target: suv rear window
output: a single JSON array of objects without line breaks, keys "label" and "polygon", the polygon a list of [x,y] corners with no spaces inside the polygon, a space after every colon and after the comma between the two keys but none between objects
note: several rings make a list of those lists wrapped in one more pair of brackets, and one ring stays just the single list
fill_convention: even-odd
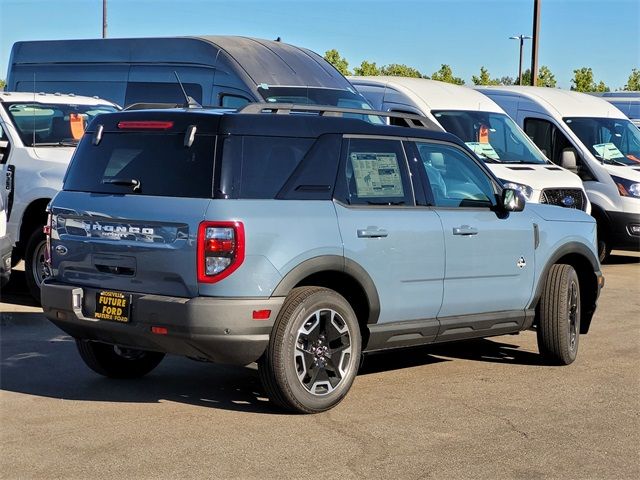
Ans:
[{"label": "suv rear window", "polygon": [[[197,135],[191,147],[184,147],[184,134],[137,133],[105,133],[98,146],[92,144],[92,136],[86,135],[80,143],[67,173],[63,190],[117,194],[131,194],[201,198],[211,198],[212,193],[215,135]],[[134,188],[135,182],[139,186]]]}]

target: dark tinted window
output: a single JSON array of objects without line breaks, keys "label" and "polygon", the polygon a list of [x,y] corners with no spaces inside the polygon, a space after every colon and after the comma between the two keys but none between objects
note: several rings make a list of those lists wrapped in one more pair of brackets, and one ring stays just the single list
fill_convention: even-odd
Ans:
[{"label": "dark tinted window", "polygon": [[243,107],[251,101],[244,97],[235,95],[223,95],[221,98],[221,106],[229,108],[239,108]]},{"label": "dark tinted window", "polygon": [[[215,140],[214,136],[197,135],[193,145],[188,148],[184,146],[184,134],[120,133],[106,133],[98,146],[92,144],[92,136],[86,134],[78,147],[64,183],[64,190],[83,191],[88,192],[208,198],[212,195],[213,164]],[[133,189],[134,182],[139,182],[139,188]]]},{"label": "dark tinted window", "polygon": [[413,196],[409,180],[404,152],[401,141],[377,139],[348,139],[349,144],[345,161],[345,173],[349,204],[366,205],[413,205]]},{"label": "dark tinted window", "polygon": [[[128,83],[125,101],[125,105],[130,105],[134,103],[172,103],[185,104],[185,98],[180,86],[177,82],[173,83],[147,82],[132,82]],[[186,93],[199,103],[202,103],[202,88],[200,84],[186,83],[182,83]]]},{"label": "dark tinted window", "polygon": [[295,170],[316,139],[304,138],[254,136],[235,136],[225,139],[223,150],[221,190],[225,196],[230,196],[234,198],[256,198],[270,199],[275,197]]}]

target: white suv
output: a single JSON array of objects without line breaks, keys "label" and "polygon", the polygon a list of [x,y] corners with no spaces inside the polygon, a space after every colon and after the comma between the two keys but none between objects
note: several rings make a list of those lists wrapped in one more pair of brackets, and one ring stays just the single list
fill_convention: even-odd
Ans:
[{"label": "white suv", "polygon": [[61,188],[63,178],[78,141],[83,134],[85,125],[98,114],[117,111],[119,107],[113,103],[97,98],[57,94],[0,92],[0,192],[8,217],[7,233],[14,243],[12,260],[14,264],[24,257],[27,283],[32,294],[39,302],[40,296],[40,284],[44,275],[43,267],[45,239],[43,228],[46,222],[46,205]]}]

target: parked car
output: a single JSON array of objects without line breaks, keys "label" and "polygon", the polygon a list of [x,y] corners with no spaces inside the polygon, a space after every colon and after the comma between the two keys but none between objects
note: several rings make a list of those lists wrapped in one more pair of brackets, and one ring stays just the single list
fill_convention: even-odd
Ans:
[{"label": "parked car", "polygon": [[[375,109],[387,111],[416,113],[430,118],[448,132],[457,136],[486,162],[488,168],[507,186],[520,190],[530,202],[553,204],[590,212],[590,204],[579,177],[573,173],[551,163],[506,113],[491,99],[470,88],[427,79],[373,76],[369,77],[349,77],[350,81],[367,99]],[[433,162],[439,161],[434,157]]]},{"label": "parked car", "polygon": [[31,293],[36,300],[40,300],[40,284],[46,273],[44,267],[45,236],[43,230],[46,220],[46,206],[57,191],[61,189],[63,177],[78,141],[82,137],[86,123],[100,113],[115,112],[119,107],[103,99],[57,94],[0,92],[0,129],[2,133],[0,144],[0,177],[3,183],[0,192],[8,215],[8,233],[15,245],[12,257],[14,264],[24,258],[27,284]]},{"label": "parked car", "polygon": [[[210,361],[242,365],[257,361],[262,382],[272,402],[287,409],[310,413],[330,409],[345,397],[359,368],[361,353],[431,343],[515,333],[535,327],[542,359],[565,365],[576,359],[580,334],[588,332],[602,280],[596,250],[596,227],[593,218],[579,210],[526,203],[520,192],[505,187],[457,136],[429,129],[379,125],[340,116],[354,113],[347,109],[253,103],[237,113],[202,109],[131,111],[102,115],[93,120],[79,145],[61,190],[50,204],[50,276],[42,286],[44,315],[76,340],[81,357],[92,370],[109,377],[141,377],[155,368],[167,352]],[[417,116],[366,111],[361,114],[387,115],[419,121]],[[430,163],[434,155],[441,156],[443,169]]]},{"label": "parked car", "polygon": [[317,54],[309,50],[277,41],[235,36],[185,37],[28,41],[16,42],[12,47],[7,76],[7,90],[23,91],[68,92],[84,95],[96,95],[125,107],[135,103],[184,103],[184,96],[176,77],[177,73],[187,94],[202,105],[237,108],[251,102],[291,102],[336,105],[344,107],[367,108],[366,102],[334,67]]},{"label": "parked car", "polygon": [[632,92],[607,92],[602,94],[602,98],[610,103],[620,110],[624,114],[637,126],[640,128],[640,91]]},{"label": "parked car", "polygon": [[[6,211],[2,197],[0,195],[0,287],[4,286],[9,282],[11,271],[11,263],[12,243],[7,233],[6,224],[7,226],[7,220]],[[4,142],[1,139],[0,142]],[[0,143],[0,149],[2,144]]]},{"label": "parked car", "polygon": [[601,98],[577,92],[558,89],[514,86],[510,87],[483,87],[477,89],[498,103],[522,127],[527,134],[549,157],[553,162],[577,173],[582,180],[592,206],[592,215],[596,218],[598,225],[599,256],[602,262],[613,249],[640,251],[640,132],[620,110]]}]

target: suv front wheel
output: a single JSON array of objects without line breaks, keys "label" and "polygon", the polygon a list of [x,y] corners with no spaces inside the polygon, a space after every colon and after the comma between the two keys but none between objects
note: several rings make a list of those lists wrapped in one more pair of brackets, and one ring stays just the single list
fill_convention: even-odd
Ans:
[{"label": "suv front wheel", "polygon": [[547,276],[539,307],[539,315],[537,327],[537,338],[539,351],[545,360],[551,363],[562,365],[571,364],[576,358],[578,349],[580,329],[580,285],[576,271],[571,265],[563,264],[555,264],[551,268]]},{"label": "suv front wheel", "polygon": [[271,401],[285,409],[305,413],[316,413],[330,409],[340,402],[348,392],[357,373],[361,349],[361,338],[357,318],[348,302],[335,291],[319,287],[301,287],[293,290],[287,298],[274,325],[267,350],[259,362],[259,375]]}]

